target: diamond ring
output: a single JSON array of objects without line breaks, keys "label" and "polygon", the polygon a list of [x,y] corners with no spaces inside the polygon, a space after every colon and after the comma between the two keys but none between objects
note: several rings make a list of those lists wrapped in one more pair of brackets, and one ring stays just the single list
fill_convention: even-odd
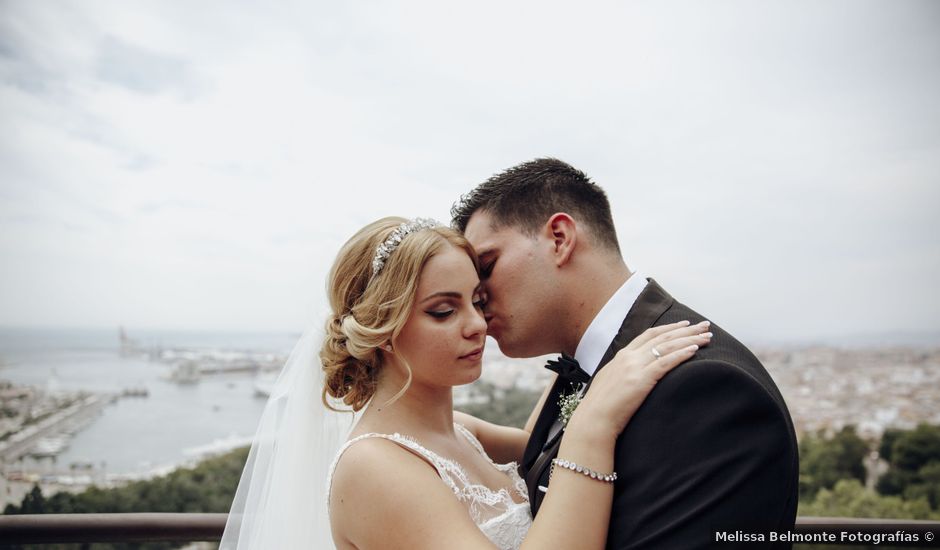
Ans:
[{"label": "diamond ring", "polygon": [[651,349],[651,352],[653,356],[657,359],[658,359],[661,357],[661,353],[659,352],[655,346],[654,345]]}]

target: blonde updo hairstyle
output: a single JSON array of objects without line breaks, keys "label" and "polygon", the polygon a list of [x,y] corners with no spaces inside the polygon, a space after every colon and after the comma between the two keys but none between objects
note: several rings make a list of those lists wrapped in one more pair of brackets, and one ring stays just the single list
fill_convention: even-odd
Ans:
[{"label": "blonde updo hairstyle", "polygon": [[[376,250],[399,225],[410,220],[398,217],[387,217],[367,225],[350,238],[341,249],[330,272],[327,289],[332,311],[326,323],[326,336],[320,354],[325,380],[322,398],[327,407],[333,408],[327,396],[340,400],[355,411],[362,409],[372,397],[376,389],[377,380],[385,359],[380,347],[390,342],[393,346],[411,312],[421,272],[427,261],[450,245],[466,251],[478,271],[478,259],[471,245],[460,233],[445,226],[424,229],[408,234],[391,253],[378,275],[372,281],[372,261]],[[411,371],[406,358],[399,356],[408,372],[407,384],[387,403],[393,402],[407,390],[411,381]]]}]

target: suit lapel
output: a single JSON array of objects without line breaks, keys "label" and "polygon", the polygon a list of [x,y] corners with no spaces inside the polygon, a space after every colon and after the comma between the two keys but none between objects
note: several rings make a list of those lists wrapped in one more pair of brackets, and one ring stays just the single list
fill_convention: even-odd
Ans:
[{"label": "suit lapel", "polygon": [[[556,380],[531,435],[524,454],[521,472],[526,481],[534,514],[537,509],[542,497],[537,488],[539,481],[550,464],[553,457],[557,455],[560,439],[553,427],[556,423],[559,411],[558,400],[559,394],[566,389],[563,381]],[[674,299],[653,279],[648,279],[648,283],[626,316],[617,334],[603,356],[596,372],[602,368],[623,348],[641,333],[655,324],[674,303]],[[593,376],[587,387],[593,382]]]},{"label": "suit lapel", "polygon": [[565,382],[559,378],[554,384],[534,426],[525,450],[522,461],[523,475],[531,468],[541,452],[550,431],[559,413],[558,398],[559,394],[564,388]]},{"label": "suit lapel", "polygon": [[[655,280],[650,278],[647,284],[626,316],[617,334],[603,356],[595,374],[610,362],[616,354],[644,331],[653,326],[666,311],[676,302]],[[588,383],[588,387],[593,382],[593,378]]]},{"label": "suit lapel", "polygon": [[552,459],[557,456],[561,442],[561,438],[555,438],[541,453],[536,459],[525,480],[528,492],[531,509],[534,515],[536,512],[545,494],[538,490],[540,480],[542,479],[546,470],[550,467]]}]

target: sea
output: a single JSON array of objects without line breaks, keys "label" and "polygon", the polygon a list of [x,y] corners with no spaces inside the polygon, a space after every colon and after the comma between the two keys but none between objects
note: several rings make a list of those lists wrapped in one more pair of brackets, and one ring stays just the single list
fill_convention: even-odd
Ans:
[{"label": "sea", "polygon": [[69,446],[54,458],[23,457],[21,466],[27,471],[53,473],[66,471],[74,464],[91,464],[97,472],[108,474],[140,474],[184,463],[200,448],[220,442],[252,438],[267,399],[255,393],[255,373],[204,374],[196,383],[182,384],[169,380],[172,364],[148,358],[147,350],[181,349],[208,352],[265,352],[286,356],[300,337],[298,333],[261,332],[127,331],[127,336],[136,342],[136,352],[122,356],[119,329],[46,329],[0,328],[0,379],[53,392],[81,390],[102,393],[118,392],[131,388],[148,390],[147,397],[123,397],[105,406],[95,419],[72,437]]}]

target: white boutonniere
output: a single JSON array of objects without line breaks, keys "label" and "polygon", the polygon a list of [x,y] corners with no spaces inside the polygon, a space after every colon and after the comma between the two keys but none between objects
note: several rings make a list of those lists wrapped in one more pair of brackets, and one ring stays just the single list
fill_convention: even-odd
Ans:
[{"label": "white boutonniere", "polygon": [[577,407],[580,403],[583,396],[584,384],[580,384],[577,388],[574,383],[571,385],[572,391],[571,393],[562,395],[558,402],[559,408],[559,418],[563,426],[566,426]]}]

